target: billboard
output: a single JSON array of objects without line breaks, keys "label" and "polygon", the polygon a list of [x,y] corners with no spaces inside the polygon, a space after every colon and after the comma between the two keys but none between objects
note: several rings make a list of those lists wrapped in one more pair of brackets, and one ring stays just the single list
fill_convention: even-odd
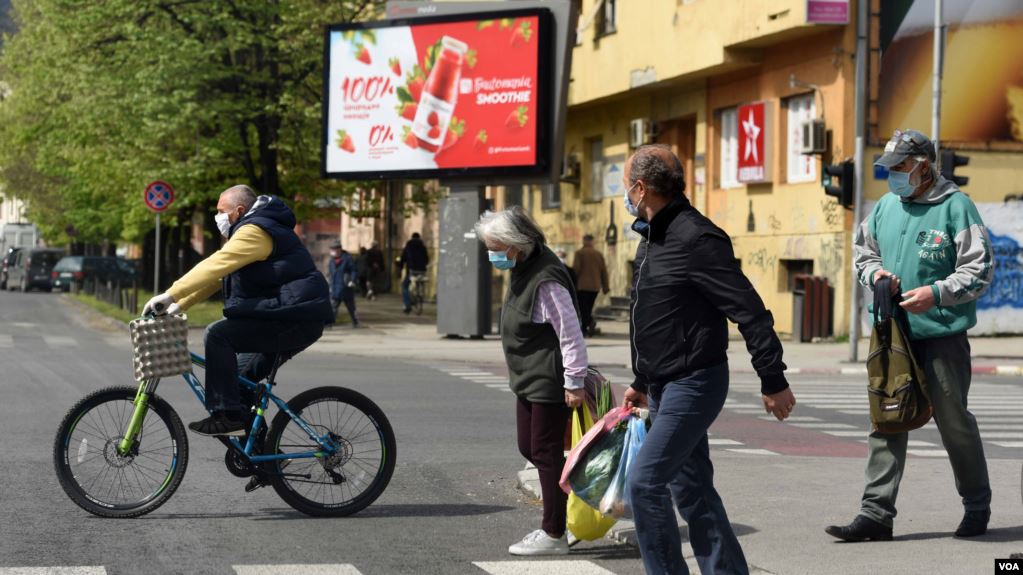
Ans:
[{"label": "billboard", "polygon": [[[1023,140],[1023,43],[1019,39],[1023,33],[1023,3],[1018,0],[959,0],[944,3],[943,18],[948,27],[943,69],[940,142],[971,147],[1016,149]],[[933,29],[935,4],[933,0],[894,0],[881,3],[881,36],[882,54],[878,91],[878,138],[882,143],[897,129],[913,128],[930,133],[932,106]]]},{"label": "billboard", "polygon": [[510,177],[541,175],[549,169],[549,140],[546,129],[552,112],[551,83],[551,15],[546,8],[330,26],[326,34],[322,166],[326,177],[361,179],[409,177],[413,178]]}]

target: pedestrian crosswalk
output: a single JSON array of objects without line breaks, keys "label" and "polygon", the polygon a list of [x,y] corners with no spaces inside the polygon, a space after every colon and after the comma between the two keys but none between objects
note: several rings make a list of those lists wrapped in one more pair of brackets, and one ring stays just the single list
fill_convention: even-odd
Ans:
[{"label": "pedestrian crosswalk", "polygon": [[[589,560],[550,559],[536,558],[538,559],[520,560],[478,561],[457,567],[458,572],[497,575],[615,575],[615,573]],[[366,568],[362,570],[349,563],[335,564],[280,564],[232,565],[231,570],[237,575],[371,575],[382,572],[378,569]],[[70,566],[66,567],[0,567],[0,575],[107,575],[108,571],[104,566]]]},{"label": "pedestrian crosswalk", "polygon": [[[837,378],[823,381],[800,381],[793,387],[797,400],[796,414],[784,422],[791,427],[816,431],[836,437],[859,440],[865,443],[870,430],[869,417],[865,387],[860,379]],[[1023,449],[1023,389],[989,382],[979,381],[973,383],[968,400],[969,410],[976,417],[983,441],[992,446],[1010,449]],[[751,398],[760,399],[760,383],[753,380],[740,380],[731,382],[731,394],[724,408],[739,414],[756,415],[765,420],[774,420],[772,416],[765,416],[763,407],[747,400]],[[910,440],[908,454],[919,457],[948,457],[942,446],[935,421],[931,420]]]},{"label": "pedestrian crosswalk", "polygon": [[470,382],[481,385],[486,388],[500,392],[512,393],[508,383],[508,376],[481,369],[473,369],[463,366],[458,367],[436,367],[441,371],[451,376]]}]

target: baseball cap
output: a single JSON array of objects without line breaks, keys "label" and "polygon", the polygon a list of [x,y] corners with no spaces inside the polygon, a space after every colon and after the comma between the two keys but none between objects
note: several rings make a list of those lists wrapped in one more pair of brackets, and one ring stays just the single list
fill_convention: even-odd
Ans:
[{"label": "baseball cap", "polygon": [[906,157],[915,156],[925,156],[933,163],[936,158],[935,149],[932,141],[921,132],[914,130],[896,130],[893,136],[885,146],[883,155],[874,164],[888,169],[902,162]]}]

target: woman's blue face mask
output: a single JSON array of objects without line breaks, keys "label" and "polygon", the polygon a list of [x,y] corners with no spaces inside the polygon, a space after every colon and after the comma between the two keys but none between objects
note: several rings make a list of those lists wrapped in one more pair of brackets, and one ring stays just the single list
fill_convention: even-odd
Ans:
[{"label": "woman's blue face mask", "polygon": [[498,251],[488,250],[489,260],[496,269],[503,270],[508,270],[513,268],[517,260],[509,258],[506,251]]}]

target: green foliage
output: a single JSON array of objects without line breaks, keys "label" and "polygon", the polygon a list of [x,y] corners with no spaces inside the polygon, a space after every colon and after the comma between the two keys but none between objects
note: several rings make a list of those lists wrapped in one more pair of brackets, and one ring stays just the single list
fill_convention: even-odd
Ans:
[{"label": "green foliage", "polygon": [[[137,241],[152,228],[153,218],[140,199],[145,185],[156,178],[170,182],[179,194],[165,222],[174,225],[175,213],[210,209],[220,191],[235,183],[247,183],[260,192],[304,201],[296,203],[299,217],[308,217],[315,199],[347,197],[360,183],[322,180],[319,172],[324,25],[333,23],[381,17],[384,0],[104,0],[13,0],[18,33],[6,39],[0,59],[0,81],[11,89],[0,105],[0,183],[27,201],[29,215],[52,243],[63,243],[70,232],[79,241],[99,243],[105,240]],[[363,33],[365,42],[376,39]]]}]

